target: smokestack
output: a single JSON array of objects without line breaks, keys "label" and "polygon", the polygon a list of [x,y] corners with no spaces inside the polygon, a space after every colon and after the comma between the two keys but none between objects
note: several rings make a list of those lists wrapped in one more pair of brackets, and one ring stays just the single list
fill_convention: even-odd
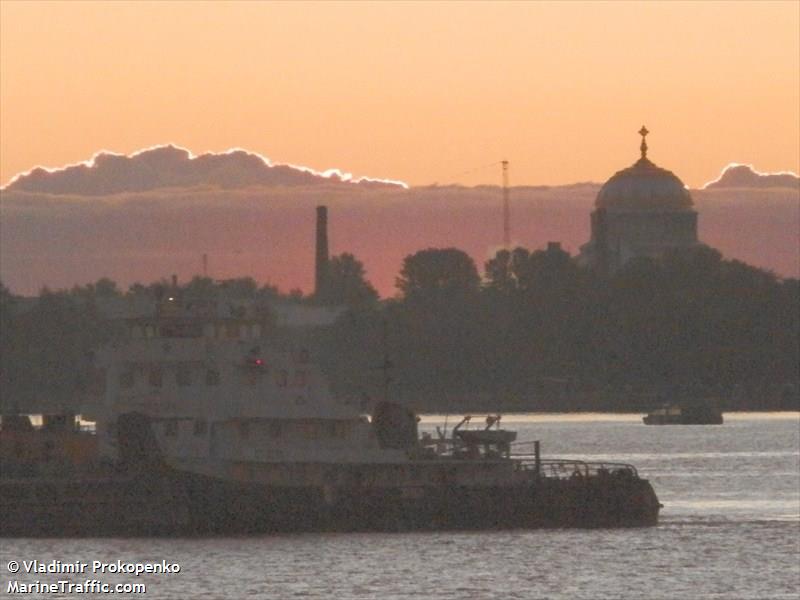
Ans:
[{"label": "smokestack", "polygon": [[328,266],[329,257],[327,227],[327,206],[318,206],[316,210],[316,251],[315,274],[315,296],[319,299],[324,300],[327,292]]}]

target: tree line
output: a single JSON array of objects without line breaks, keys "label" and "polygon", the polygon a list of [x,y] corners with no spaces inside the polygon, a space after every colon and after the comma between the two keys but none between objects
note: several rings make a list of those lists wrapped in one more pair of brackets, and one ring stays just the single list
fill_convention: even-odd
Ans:
[{"label": "tree line", "polygon": [[[380,399],[388,376],[390,396],[419,410],[644,410],[663,400],[714,397],[727,409],[797,409],[800,356],[800,287],[797,279],[786,279],[723,256],[708,247],[674,252],[659,260],[637,259],[613,274],[602,274],[579,265],[568,253],[555,246],[542,250],[502,250],[484,264],[482,274],[468,254],[454,248],[428,248],[406,257],[396,279],[397,294],[382,301],[367,279],[362,263],[349,253],[331,258],[324,297],[281,291],[247,277],[220,282],[198,276],[178,288],[189,297],[242,297],[267,306],[276,302],[346,306],[335,325],[319,329],[313,334],[314,349],[337,394],[355,398]],[[122,332],[97,309],[103,298],[138,297],[158,298],[174,290],[170,281],[131,285],[125,292],[106,277],[94,283],[62,291],[43,290],[36,299],[18,297],[0,283],[0,397],[4,410],[36,404],[38,398],[56,398],[61,405],[78,402],[93,349]]]},{"label": "tree line", "polygon": [[[707,247],[677,251],[659,260],[640,259],[607,276],[581,266],[567,253],[555,245],[547,250],[502,250],[484,265],[482,278],[470,256],[457,249],[425,249],[405,258],[396,282],[398,296],[377,306],[354,308],[325,334],[328,368],[343,393],[354,394],[386,348],[393,364],[391,393],[402,400],[438,411],[463,407],[528,410],[646,410],[663,401],[713,398],[728,409],[799,409],[800,290],[797,279],[785,279],[735,260],[724,260],[719,252]],[[368,394],[381,394],[377,383]]]}]

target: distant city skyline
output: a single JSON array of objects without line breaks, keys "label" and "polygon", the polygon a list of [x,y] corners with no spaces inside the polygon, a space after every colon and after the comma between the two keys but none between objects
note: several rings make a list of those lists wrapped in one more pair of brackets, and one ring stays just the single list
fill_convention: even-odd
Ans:
[{"label": "distant city skyline", "polygon": [[652,161],[679,174],[694,189],[714,179],[730,163],[752,164],[760,172],[800,171],[800,4],[791,2],[689,3],[426,3],[308,3],[4,3],[0,4],[0,185],[37,166],[59,167],[84,161],[102,149],[124,154],[170,142],[199,154],[241,147],[281,163],[403,181],[411,185],[499,183],[499,171],[484,166],[502,159],[511,161],[511,185],[567,184],[583,181],[601,182],[636,159],[637,129],[647,123]]}]

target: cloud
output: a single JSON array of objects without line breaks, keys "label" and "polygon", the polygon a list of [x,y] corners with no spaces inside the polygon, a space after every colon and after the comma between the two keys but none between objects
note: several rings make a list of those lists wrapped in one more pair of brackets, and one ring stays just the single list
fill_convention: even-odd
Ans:
[{"label": "cloud", "polygon": [[146,149],[129,155],[125,155],[104,151],[96,154],[87,161],[57,169],[39,167],[15,177],[4,189],[10,191],[22,191],[61,195],[99,196],[131,192],[143,192],[165,188],[185,188],[197,186],[211,186],[227,190],[255,185],[266,186],[309,186],[333,183],[374,187],[408,187],[403,182],[366,177],[356,178],[337,169],[319,172],[307,167],[273,163],[265,157],[240,149],[233,149],[223,153],[210,153],[194,156],[189,150],[173,145],[166,145]]},{"label": "cloud", "polygon": [[702,189],[739,188],[800,188],[800,178],[797,174],[790,172],[762,173],[755,170],[752,165],[732,163],[725,167],[717,179],[705,184]]}]

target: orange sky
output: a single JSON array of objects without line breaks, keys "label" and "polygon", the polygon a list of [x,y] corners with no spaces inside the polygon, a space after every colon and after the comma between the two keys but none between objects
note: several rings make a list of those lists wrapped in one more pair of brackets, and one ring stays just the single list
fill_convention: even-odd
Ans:
[{"label": "orange sky", "polygon": [[694,187],[714,178],[729,161],[751,163],[760,171],[800,170],[800,3],[508,3],[234,3],[2,2],[0,10],[0,183],[36,165],[57,166],[86,159],[99,149],[127,152],[171,141],[197,152],[243,147],[280,161],[323,169],[338,167],[355,174],[401,179],[412,184],[498,182],[499,168],[461,173],[505,157],[511,161],[512,184],[552,184],[603,180],[638,157],[638,129],[644,122],[650,130],[650,157]]}]

